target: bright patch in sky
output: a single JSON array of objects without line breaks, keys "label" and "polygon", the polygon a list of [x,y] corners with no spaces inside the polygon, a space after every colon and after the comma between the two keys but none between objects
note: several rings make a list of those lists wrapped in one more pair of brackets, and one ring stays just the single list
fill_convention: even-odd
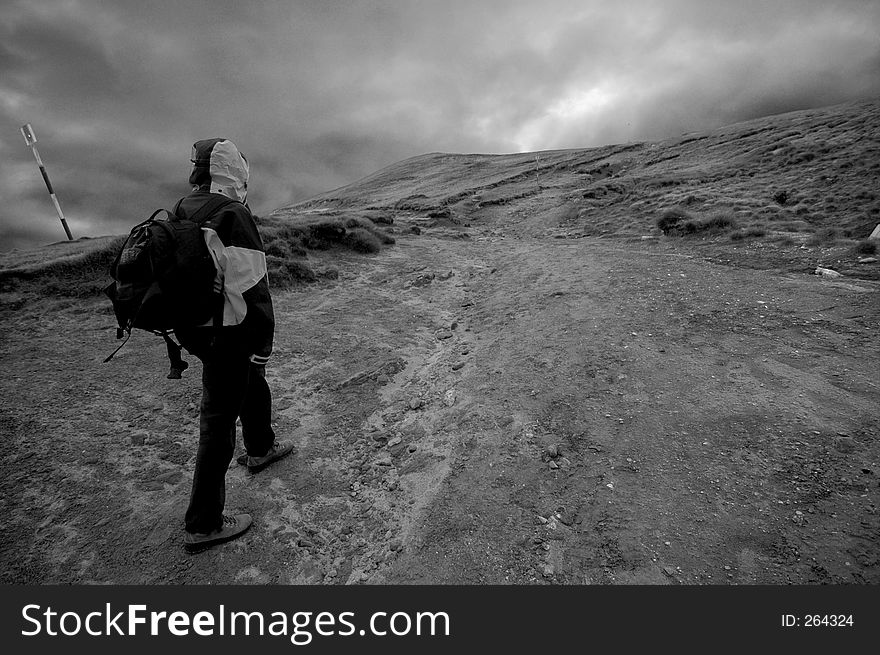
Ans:
[{"label": "bright patch in sky", "polygon": [[516,134],[514,142],[518,150],[526,152],[567,146],[559,141],[566,134],[584,131],[596,122],[618,98],[618,94],[609,87],[596,86],[591,88],[574,89],[562,97],[550,103],[541,115],[533,119],[521,127]]}]

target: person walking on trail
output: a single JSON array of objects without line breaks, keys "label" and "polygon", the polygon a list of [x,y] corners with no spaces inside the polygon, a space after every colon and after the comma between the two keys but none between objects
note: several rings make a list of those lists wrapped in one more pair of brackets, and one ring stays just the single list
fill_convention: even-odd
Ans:
[{"label": "person walking on trail", "polygon": [[180,217],[197,219],[217,269],[216,288],[223,290],[223,304],[214,320],[207,325],[177,330],[176,334],[182,346],[203,362],[200,414],[200,433],[189,505],[185,514],[185,548],[192,553],[238,537],[251,526],[252,516],[244,514],[225,514],[225,477],[235,449],[236,421],[240,418],[246,455],[239,459],[253,474],[292,452],[292,442],[278,441],[271,425],[271,393],[265,377],[265,368],[272,350],[274,334],[274,312],[268,284],[265,252],[254,219],[246,203],[249,168],[247,160],[230,140],[219,138],[197,141],[192,148],[191,193],[180,200],[173,211]]}]

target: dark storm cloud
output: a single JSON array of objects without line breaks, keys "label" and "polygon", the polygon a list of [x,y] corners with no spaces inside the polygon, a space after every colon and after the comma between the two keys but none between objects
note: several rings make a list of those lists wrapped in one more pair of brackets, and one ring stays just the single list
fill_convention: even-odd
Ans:
[{"label": "dark storm cloud", "polygon": [[259,214],[345,184],[405,157],[433,151],[498,152],[596,146],[609,143],[660,138],[767,114],[880,95],[880,3],[873,1],[622,1],[613,3],[578,0],[411,0],[329,0],[310,2],[28,0],[0,6],[0,154],[0,250],[31,241],[55,241],[61,228],[18,127],[30,121],[40,140],[38,145],[75,235],[121,233],[158,206],[169,205],[187,190],[189,147],[194,140],[222,135],[235,141],[252,162],[251,205]]}]

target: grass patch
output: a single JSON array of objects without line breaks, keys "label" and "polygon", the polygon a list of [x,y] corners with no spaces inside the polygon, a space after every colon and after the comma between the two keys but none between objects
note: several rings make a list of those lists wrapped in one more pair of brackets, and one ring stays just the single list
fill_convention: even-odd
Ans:
[{"label": "grass patch", "polygon": [[862,255],[875,255],[877,252],[877,244],[875,240],[866,239],[858,243],[853,249],[855,254]]},{"label": "grass patch", "polygon": [[[374,221],[363,217],[310,215],[303,217],[279,218],[255,218],[264,243],[269,277],[273,289],[280,289],[317,280],[318,276],[308,263],[307,256],[309,250],[326,250],[337,248],[364,253],[377,253],[385,246],[395,243],[395,239],[384,229],[380,229]],[[34,258],[28,265],[12,266],[0,270],[0,292],[25,292],[48,296],[80,298],[101,296],[111,281],[109,269],[128,235],[123,235],[92,244],[88,243],[63,244],[56,250],[47,249],[45,259]],[[82,251],[70,254],[71,247]]]},{"label": "grass patch", "polygon": [[816,231],[812,236],[807,239],[806,244],[810,246],[831,245],[837,242],[839,235],[839,231],[834,227],[823,227]]},{"label": "grass patch", "polygon": [[780,206],[785,206],[789,200],[789,196],[788,192],[784,190],[781,190],[776,192],[773,196],[773,200]]},{"label": "grass patch", "polygon": [[395,239],[389,232],[390,228],[381,229],[377,225],[391,225],[391,220],[376,221],[371,217],[321,213],[264,218],[260,220],[260,229],[265,245],[270,278],[273,288],[283,288],[297,284],[311,282],[318,278],[317,274],[310,268],[306,260],[308,251],[328,251],[336,248],[369,254],[380,252],[383,246],[395,244]]},{"label": "grass patch", "polygon": [[373,233],[361,227],[356,227],[348,230],[345,235],[343,242],[356,252],[371,253],[375,253],[381,251],[381,240]]},{"label": "grass patch", "polygon": [[778,235],[773,237],[769,240],[781,246],[786,247],[793,246],[798,243],[790,236],[786,235]]},{"label": "grass patch", "polygon": [[307,262],[295,259],[279,257],[267,254],[267,272],[271,288],[286,288],[294,285],[298,283],[306,283],[315,281],[318,277]]},{"label": "grass patch", "polygon": [[0,291],[32,292],[44,295],[77,298],[81,298],[100,295],[110,282],[109,269],[127,236],[119,236],[78,254],[51,259],[45,263],[0,271]]},{"label": "grass patch", "polygon": [[689,212],[680,206],[676,206],[665,211],[656,222],[656,226],[662,231],[664,235],[668,235],[682,223],[691,222],[694,220],[694,216]]},{"label": "grass patch", "polygon": [[767,230],[762,227],[757,226],[753,226],[748,228],[736,230],[730,234],[730,239],[733,241],[737,241],[749,238],[759,238],[767,236]]},{"label": "grass patch", "polygon": [[679,206],[677,206],[664,212],[656,222],[657,227],[667,236],[680,236],[700,234],[716,235],[725,233],[737,228],[737,223],[733,213],[728,210],[717,210],[703,217],[691,213]]}]

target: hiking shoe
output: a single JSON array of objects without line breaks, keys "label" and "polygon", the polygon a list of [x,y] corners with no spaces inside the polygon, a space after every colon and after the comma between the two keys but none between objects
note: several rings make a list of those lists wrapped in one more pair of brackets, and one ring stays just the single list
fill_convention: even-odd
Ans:
[{"label": "hiking shoe", "polygon": [[199,552],[217,544],[234,539],[242,535],[252,524],[252,515],[244,513],[233,516],[224,514],[222,528],[206,533],[199,533],[185,532],[184,545],[186,550],[191,553]]},{"label": "hiking shoe", "polygon": [[248,469],[252,474],[260,471],[270,464],[288,455],[293,449],[293,444],[290,442],[275,441],[275,442],[267,454],[260,457],[248,456],[246,463]]}]

